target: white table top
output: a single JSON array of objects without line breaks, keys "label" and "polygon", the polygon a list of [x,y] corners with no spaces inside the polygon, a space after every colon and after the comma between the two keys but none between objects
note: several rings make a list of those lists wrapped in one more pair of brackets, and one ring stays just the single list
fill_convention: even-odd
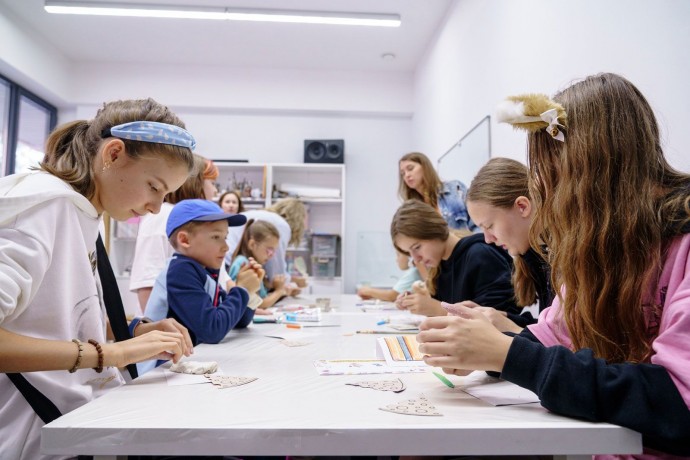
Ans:
[{"label": "white table top", "polygon": [[[494,407],[461,391],[462,377],[449,377],[457,386],[449,389],[430,373],[419,374],[319,376],[312,363],[319,359],[358,359],[375,358],[375,342],[378,335],[352,334],[355,330],[375,327],[376,321],[394,312],[363,312],[355,306],[357,296],[332,296],[336,311],[325,315],[321,323],[337,324],[341,327],[288,329],[283,325],[261,324],[230,333],[220,345],[199,345],[191,359],[201,361],[217,361],[224,374],[259,378],[253,383],[220,390],[209,383],[169,387],[161,368],[62,417],[42,429],[42,450],[48,454],[124,455],[128,454],[215,455],[504,455],[550,454],[563,455],[589,455],[599,453],[641,453],[641,439],[638,433],[614,425],[588,423],[551,414],[538,404]],[[415,398],[423,394],[444,416],[431,417],[409,416],[383,411],[378,408],[400,401]],[[402,393],[367,389],[345,384],[365,380],[388,380],[399,377],[408,388]],[[300,347],[286,347],[278,339],[265,336],[278,334],[313,343]]]}]

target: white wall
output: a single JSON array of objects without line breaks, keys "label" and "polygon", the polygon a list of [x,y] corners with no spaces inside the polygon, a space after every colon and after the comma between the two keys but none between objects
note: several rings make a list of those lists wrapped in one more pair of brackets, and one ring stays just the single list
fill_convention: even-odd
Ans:
[{"label": "white wall", "polygon": [[72,102],[79,105],[99,103],[106,100],[122,98],[152,97],[169,106],[188,107],[198,111],[218,109],[240,111],[273,110],[300,111],[326,111],[410,115],[412,108],[412,75],[387,72],[330,71],[283,69],[247,69],[216,66],[212,67],[132,64],[88,64],[76,64],[73,77],[75,90]]},{"label": "white wall", "polygon": [[[0,71],[60,107],[59,122],[93,116],[96,107],[106,100],[151,96],[179,112],[199,141],[198,152],[214,158],[242,157],[258,162],[299,162],[302,158],[302,141],[307,138],[343,138],[346,142],[348,224],[344,242],[349,253],[354,255],[357,230],[386,231],[397,204],[397,160],[403,153],[417,149],[436,159],[507,95],[532,91],[553,93],[574,79],[601,71],[621,72],[639,86],[655,108],[661,122],[671,164],[690,172],[690,115],[687,111],[690,37],[690,2],[683,0],[518,0],[457,0],[413,77],[405,74],[233,68],[71,63],[47,42],[41,40],[0,7]],[[524,160],[524,134],[513,132],[510,127],[493,125],[493,154]],[[349,256],[346,271],[348,291],[354,285],[355,257]]]},{"label": "white wall", "polygon": [[[690,2],[683,0],[520,0],[458,0],[448,14],[446,23],[415,74],[414,143],[416,148],[436,158],[485,115],[493,113],[496,106],[505,96],[528,92],[554,93],[574,80],[599,72],[617,72],[630,79],[645,95],[655,110],[661,126],[667,155],[672,166],[690,172],[690,114],[688,110],[690,62]],[[525,162],[525,134],[514,132],[509,126],[492,124],[493,156],[507,156]]]},{"label": "white wall", "polygon": [[26,88],[55,105],[60,107],[66,105],[71,87],[70,82],[70,63],[51,43],[35,33],[0,3],[0,73],[11,79],[20,83]]},{"label": "white wall", "polygon": [[[174,66],[91,63],[73,63],[52,45],[0,4],[0,72],[58,107],[58,122],[63,123],[74,119],[91,118],[102,103],[109,100],[152,97],[169,106],[178,113],[198,139],[198,152],[213,158],[245,158],[255,162],[302,162],[304,139],[337,138],[346,140],[345,155],[347,167],[346,214],[348,219],[344,241],[347,250],[354,254],[358,230],[387,231],[390,219],[398,203],[395,197],[397,186],[397,159],[411,145],[412,94],[412,75],[388,72],[305,71],[290,69],[247,69],[224,67]],[[355,280],[355,257],[348,257],[345,269],[346,289],[353,292]]]},{"label": "white wall", "polygon": [[189,76],[170,73],[158,85],[155,75],[163,69],[147,69],[135,72],[140,76],[128,78],[126,73],[111,73],[105,78],[106,68],[91,68],[79,76],[86,89],[79,97],[90,103],[78,105],[73,117],[87,119],[93,117],[98,107],[91,100],[152,96],[169,105],[184,121],[197,140],[197,152],[212,159],[247,159],[251,162],[298,163],[303,162],[303,144],[305,139],[344,139],[346,171],[346,231],[343,244],[348,253],[344,270],[346,292],[355,292],[357,232],[366,230],[388,232],[391,217],[399,204],[396,196],[398,183],[397,160],[411,145],[412,122],[411,118],[412,92],[411,76],[381,75],[351,75],[355,79],[348,79],[341,73],[326,79],[319,73],[304,73],[300,80],[294,71],[280,72],[280,76],[293,75],[290,87],[276,88],[285,84],[286,78],[280,78],[273,84],[265,73],[257,79],[244,76],[238,71],[233,71],[235,79],[230,82],[218,76],[203,77],[203,81]]},{"label": "white wall", "polygon": [[398,181],[397,160],[408,148],[411,143],[412,122],[410,118],[350,116],[346,115],[308,114],[192,114],[178,111],[192,132],[199,137],[198,152],[211,158],[244,158],[252,162],[299,163],[303,162],[303,145],[305,139],[345,139],[346,187],[346,232],[343,243],[347,253],[344,271],[346,292],[355,292],[356,263],[355,252],[358,232],[374,230],[388,232],[390,221],[399,203],[396,196]]}]

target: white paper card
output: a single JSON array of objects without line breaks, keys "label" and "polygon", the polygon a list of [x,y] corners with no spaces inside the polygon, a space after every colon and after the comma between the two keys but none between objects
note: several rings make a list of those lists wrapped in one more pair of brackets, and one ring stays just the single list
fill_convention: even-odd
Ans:
[{"label": "white paper card", "polygon": [[356,375],[379,374],[410,373],[425,373],[426,369],[418,367],[393,367],[386,364],[385,360],[371,359],[354,359],[350,360],[344,359],[339,360],[318,360],[313,363],[319,375]]},{"label": "white paper card", "polygon": [[521,404],[538,403],[539,399],[536,394],[529,390],[523,388],[510,382],[489,376],[484,371],[476,371],[464,378],[464,383],[456,386],[472,396],[482,400],[494,406],[515,405]]},{"label": "white paper card", "polygon": [[[209,380],[203,375],[189,374],[185,374],[173,372],[168,369],[163,369],[163,370],[168,386],[189,385],[205,383],[209,383]],[[219,369],[212,375],[223,375],[223,371]]]},{"label": "white paper card", "polygon": [[[394,367],[413,368],[426,368],[430,367],[422,360],[409,360],[403,361],[395,360],[391,354],[385,337],[377,338],[377,343],[376,354],[377,358],[384,359],[388,366]],[[391,338],[397,340],[397,336],[391,336]],[[414,340],[415,344],[416,340]]]}]

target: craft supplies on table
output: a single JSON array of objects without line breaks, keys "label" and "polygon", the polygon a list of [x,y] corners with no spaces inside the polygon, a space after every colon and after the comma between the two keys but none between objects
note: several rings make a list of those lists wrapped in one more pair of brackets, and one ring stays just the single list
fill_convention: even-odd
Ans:
[{"label": "craft supplies on table", "polygon": [[419,350],[419,345],[414,335],[397,335],[392,337],[383,337],[377,339],[377,357],[385,359],[386,363],[391,366],[427,366],[423,360],[423,355]]}]

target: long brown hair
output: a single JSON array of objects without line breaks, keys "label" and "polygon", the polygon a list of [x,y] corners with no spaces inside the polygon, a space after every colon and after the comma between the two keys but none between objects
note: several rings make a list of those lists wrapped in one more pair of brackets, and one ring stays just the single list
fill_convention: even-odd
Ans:
[{"label": "long brown hair", "polygon": [[565,287],[565,299],[558,288],[565,320],[575,349],[592,348],[596,356],[611,362],[641,362],[650,358],[652,338],[647,336],[643,310],[643,296],[658,280],[668,242],[690,218],[690,176],[677,171],[668,164],[661,149],[658,126],[651,107],[637,88],[623,77],[613,74],[599,74],[578,82],[555,96],[554,100],[562,104],[567,113],[564,144],[555,140],[543,130],[528,135],[531,194],[536,210],[530,233],[532,246],[542,239],[549,247],[553,287]]},{"label": "long brown hair", "polygon": [[[506,158],[493,158],[482,167],[475,176],[467,193],[467,201],[485,203],[496,208],[507,209],[512,209],[518,197],[523,196],[529,199],[529,175],[528,168],[518,161]],[[532,305],[536,299],[536,291],[535,282],[523,257],[515,257],[512,281],[518,306]]]},{"label": "long brown hair", "polygon": [[[89,199],[93,197],[95,190],[93,179],[93,162],[102,141],[101,134],[104,130],[120,124],[136,121],[152,121],[170,124],[184,128],[184,123],[166,107],[149,98],[144,100],[127,100],[107,103],[99,110],[93,120],[79,120],[64,124],[56,128],[50,135],[46,144],[46,152],[39,168],[69,183],[77,191]],[[148,155],[156,155],[185,163],[190,172],[194,165],[190,148],[163,144],[155,144],[133,140],[121,139],[125,146],[125,153],[133,159]]]},{"label": "long brown hair", "polygon": [[439,177],[431,162],[426,155],[418,152],[410,152],[399,159],[399,166],[402,161],[409,161],[417,163],[422,166],[424,180],[422,193],[408,187],[403,178],[403,174],[399,174],[399,197],[404,201],[413,199],[421,201],[430,205],[435,209],[438,207],[438,195],[443,187],[443,183]]},{"label": "long brown hair", "polygon": [[[426,203],[414,199],[405,201],[397,210],[392,220],[390,230],[392,241],[396,250],[409,256],[410,254],[398,246],[395,241],[396,237],[400,235],[424,241],[434,240],[446,242],[452,233],[460,238],[473,234],[468,230],[450,230],[446,221],[436,210]],[[440,273],[438,267],[430,267],[428,271],[426,285],[431,295],[436,293],[436,281]]]}]

